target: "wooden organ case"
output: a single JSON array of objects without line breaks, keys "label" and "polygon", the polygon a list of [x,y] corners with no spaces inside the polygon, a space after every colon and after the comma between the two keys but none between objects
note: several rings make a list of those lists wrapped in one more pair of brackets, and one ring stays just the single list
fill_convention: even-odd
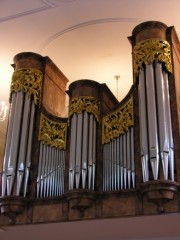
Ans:
[{"label": "wooden organ case", "polygon": [[[159,22],[150,21],[142,23],[135,27],[129,40],[132,45],[132,53],[134,80],[130,91],[122,101],[118,102],[107,86],[91,80],[79,80],[70,84],[68,91],[65,91],[68,80],[48,57],[43,57],[38,54],[27,52],[16,55],[14,59],[14,72],[12,77],[10,101],[11,105],[2,173],[1,172],[0,225],[5,226],[11,224],[29,224],[118,217],[150,215],[165,213],[174,213],[180,211],[179,199],[180,183],[180,138],[179,134],[180,118],[180,44],[174,28]],[[68,118],[64,117],[66,92],[69,96],[69,109]]]}]

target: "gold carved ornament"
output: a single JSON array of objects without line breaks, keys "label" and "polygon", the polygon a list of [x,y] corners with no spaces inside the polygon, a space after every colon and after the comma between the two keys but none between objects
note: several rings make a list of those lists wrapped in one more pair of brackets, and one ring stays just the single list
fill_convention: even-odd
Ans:
[{"label": "gold carved ornament", "polygon": [[66,139],[67,127],[67,123],[63,123],[55,122],[49,119],[41,113],[40,120],[39,139],[40,142],[41,140],[44,144],[49,145],[52,147],[58,148],[61,149],[66,149]]},{"label": "gold carved ornament", "polygon": [[99,102],[93,97],[85,96],[81,96],[72,99],[69,108],[69,118],[75,113],[79,114],[83,112],[84,111],[89,112],[87,113],[92,113],[95,117],[98,123],[99,121],[100,123],[100,117]]},{"label": "gold carved ornament", "polygon": [[13,92],[18,92],[23,91],[28,93],[30,97],[32,94],[34,102],[34,103],[39,106],[40,106],[41,100],[41,95],[42,83],[43,75],[41,71],[34,69],[28,68],[30,69],[21,69],[14,71],[12,78],[10,93],[10,97],[11,97]]},{"label": "gold carved ornament", "polygon": [[133,64],[134,72],[135,76],[137,76],[140,69],[142,69],[142,65],[145,64],[152,64],[155,60],[159,62],[163,62],[165,65],[167,71],[172,72],[171,52],[171,48],[169,43],[167,41],[159,39],[148,39],[140,42],[136,45],[135,46],[133,50]]},{"label": "gold carved ornament", "polygon": [[129,128],[134,125],[133,106],[133,98],[131,97],[126,103],[117,110],[114,112],[102,118],[102,144],[105,144],[118,137],[128,131]]}]

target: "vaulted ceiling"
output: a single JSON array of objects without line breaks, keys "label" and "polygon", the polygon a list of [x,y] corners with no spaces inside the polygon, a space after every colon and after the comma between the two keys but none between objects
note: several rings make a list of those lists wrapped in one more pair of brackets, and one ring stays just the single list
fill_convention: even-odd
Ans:
[{"label": "vaulted ceiling", "polygon": [[[178,0],[112,0],[12,0],[0,0],[0,34],[1,38],[0,43],[0,102],[4,101],[8,104],[11,77],[13,70],[11,66],[13,62],[13,57],[20,52],[33,52],[41,54],[43,56],[49,56],[71,82],[80,79],[90,79],[95,80],[101,83],[106,83],[116,97],[120,100],[126,95],[132,83],[132,64],[131,53],[132,49],[127,37],[131,35],[133,28],[142,22],[151,20],[160,21],[169,26],[174,26],[180,39],[180,1]],[[2,161],[7,123],[7,118],[5,122],[0,122],[0,162]],[[115,75],[121,76],[116,82]],[[3,240],[11,239],[4,236]],[[118,238],[107,238],[113,240]],[[92,239],[96,239],[94,234]]]}]

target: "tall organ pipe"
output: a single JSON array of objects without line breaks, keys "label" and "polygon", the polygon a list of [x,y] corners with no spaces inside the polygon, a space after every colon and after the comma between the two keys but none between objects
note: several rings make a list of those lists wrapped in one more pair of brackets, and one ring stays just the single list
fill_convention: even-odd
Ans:
[{"label": "tall organ pipe", "polygon": [[76,154],[75,171],[76,188],[77,189],[79,188],[80,180],[81,171],[82,157],[82,136],[83,118],[82,114],[78,114],[77,121],[77,130],[76,147]]},{"label": "tall organ pipe", "polygon": [[93,166],[91,167],[93,167],[92,171],[93,169],[92,174],[92,188],[94,191],[95,185],[95,177],[96,161],[96,121],[93,115],[93,157],[92,155],[93,162]]},{"label": "tall organ pipe", "polygon": [[140,113],[140,130],[141,148],[141,156],[142,168],[143,178],[143,182],[145,182],[149,180],[149,176],[148,161],[148,135],[147,128],[148,130],[147,121],[147,117],[146,92],[146,87],[145,80],[144,71],[142,68],[139,73],[139,95]]},{"label": "tall organ pipe", "polygon": [[23,92],[19,92],[17,93],[16,106],[14,116],[14,120],[13,124],[12,133],[11,143],[9,159],[8,158],[7,177],[7,195],[11,195],[12,190],[14,182],[15,176],[16,166],[18,155],[19,143],[20,139],[21,127],[21,122],[23,106],[24,94]]},{"label": "tall organ pipe", "polygon": [[15,111],[16,107],[16,103],[17,93],[13,93],[12,96],[11,106],[9,118],[9,123],[7,131],[7,137],[5,151],[4,159],[3,164],[2,184],[2,196],[5,196],[6,193],[7,179],[8,163],[9,157],[11,146],[11,142],[13,126]]},{"label": "tall organ pipe", "polygon": [[160,63],[155,63],[156,81],[157,101],[158,111],[158,115],[159,139],[160,153],[163,169],[164,175],[164,179],[167,180],[168,178],[168,167],[169,147],[169,138],[167,128],[167,122],[168,118],[166,121],[166,107],[167,101],[164,99],[168,96],[165,96],[165,91],[164,80],[162,72],[162,64]]},{"label": "tall organ pipe", "polygon": [[27,187],[29,176],[30,169],[31,165],[31,153],[32,147],[33,131],[34,125],[35,109],[35,105],[33,101],[31,103],[30,111],[31,109],[30,116],[30,122],[28,138],[27,148],[26,163],[25,175],[24,188],[24,198],[26,195],[27,191]]},{"label": "tall organ pipe", "polygon": [[96,120],[93,114],[87,112],[87,111],[83,111],[79,114],[74,113],[71,119],[71,129],[70,152],[69,175],[69,190],[82,188],[84,189],[86,188],[94,190],[95,186],[95,180],[96,158]]},{"label": "tall organ pipe", "polygon": [[150,161],[152,169],[154,180],[157,180],[158,178],[159,162],[159,155],[158,136],[157,116],[156,101],[155,89],[154,74],[153,66],[151,63],[150,65],[146,65],[146,81],[147,101],[148,120],[149,138],[149,147]]},{"label": "tall organ pipe", "polygon": [[72,190],[74,186],[75,167],[76,155],[76,142],[77,126],[77,115],[74,113],[71,119],[71,138],[70,142],[71,140],[70,147],[70,158],[69,175],[69,189]]},{"label": "tall organ pipe", "polygon": [[93,116],[94,115],[90,114],[89,121],[89,145],[88,160],[88,188],[91,189],[92,180],[92,176],[93,160]]},{"label": "tall organ pipe", "polygon": [[161,159],[163,168],[164,179],[168,181],[169,171],[170,168],[170,177],[173,182],[174,180],[174,146],[172,132],[172,128],[170,106],[169,94],[168,77],[166,72],[162,70],[162,63],[155,62],[153,68],[153,64],[147,65],[145,71],[147,76],[144,76],[144,69],[140,70],[139,75],[139,89],[140,111],[140,124],[141,146],[142,165],[143,177],[144,182],[149,180],[148,165],[149,159],[151,164],[154,180],[158,180],[159,163],[159,159]]},{"label": "tall organ pipe", "polygon": [[18,158],[17,173],[17,182],[16,195],[18,196],[20,193],[20,191],[24,174],[25,170],[25,164],[27,147],[28,135],[28,128],[29,122],[30,108],[31,100],[28,94],[29,93],[25,93],[24,106],[23,111],[22,126],[20,138],[19,154]]},{"label": "tall organ pipe", "polygon": [[171,180],[174,181],[174,144],[172,130],[171,114],[170,107],[169,91],[168,78],[168,74],[164,71],[163,70],[164,87],[165,97],[165,101],[166,109],[165,107],[166,112],[165,112],[167,128],[167,132],[169,140],[169,158],[170,176]]},{"label": "tall organ pipe", "polygon": [[85,189],[87,173],[87,161],[88,145],[88,113],[86,112],[84,112],[83,121],[83,138],[82,145],[83,143],[82,152],[82,188]]}]

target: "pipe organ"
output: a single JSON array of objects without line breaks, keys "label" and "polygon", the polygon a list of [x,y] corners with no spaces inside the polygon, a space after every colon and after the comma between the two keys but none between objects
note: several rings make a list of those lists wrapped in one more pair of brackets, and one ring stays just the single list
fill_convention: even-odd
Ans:
[{"label": "pipe organ", "polygon": [[38,170],[37,181],[37,198],[40,197],[59,196],[63,195],[64,191],[64,181],[65,159],[66,139],[67,123],[61,123],[55,122],[49,119],[42,114],[41,113],[40,123],[39,138],[40,143],[39,158]]},{"label": "pipe organ", "polygon": [[[42,73],[37,70],[25,69],[14,72],[13,79],[11,86],[11,109],[10,114],[9,125],[7,134],[6,147],[4,157],[3,169],[2,180],[2,196],[8,195],[9,196],[12,194],[14,182],[16,181],[16,189],[14,194],[18,196],[20,195],[20,189],[23,188],[23,195],[26,196],[27,185],[29,176],[29,170],[31,166],[32,137],[33,133],[33,129],[35,114],[35,107],[39,104],[41,91],[40,90],[42,82]],[[35,84],[34,89],[31,87]],[[25,85],[23,82],[25,79]]]},{"label": "pipe organ", "polygon": [[133,118],[133,98],[131,97],[125,104],[112,113],[103,117],[102,121],[103,135],[102,143],[104,144],[103,149],[103,191],[108,191],[124,189],[131,188],[135,188],[135,175],[134,152],[134,141]]},{"label": "pipe organ", "polygon": [[[11,104],[3,164],[3,170],[1,174],[0,224],[4,225],[15,224],[23,224],[58,221],[68,221],[100,218],[133,216],[179,212],[180,168],[180,145],[179,126],[180,116],[178,111],[180,91],[178,87],[180,66],[180,45],[174,28],[159,22],[145,22],[135,27],[129,40],[132,46],[133,70],[134,74],[133,85],[123,100],[119,102],[106,85],[92,80],[83,79],[71,83],[66,91],[66,85],[68,80],[50,59],[35,53],[28,52],[20,53],[14,57],[14,71],[11,84],[10,99]],[[64,117],[66,92],[69,96],[69,106],[68,117]],[[51,212],[50,216],[44,212]]]},{"label": "pipe organ", "polygon": [[[159,162],[160,160],[163,168],[163,176],[165,180],[171,179],[170,180],[174,181],[174,147],[172,133],[171,113],[170,110],[169,94],[168,71],[172,73],[172,69],[170,53],[170,46],[168,42],[157,39],[150,39],[142,41],[134,47],[134,64],[139,81],[139,85],[138,89],[140,102],[140,123],[141,128],[140,132],[141,138],[141,156],[143,176],[143,182],[149,181],[149,165],[151,166],[153,178],[155,180],[159,179]],[[142,56],[142,52],[146,52],[146,56]],[[142,62],[144,62],[144,67],[142,67]],[[138,72],[137,70],[139,66],[140,70]],[[167,175],[169,171],[170,176]]]},{"label": "pipe organ", "polygon": [[73,98],[70,105],[70,111],[69,115],[71,116],[71,137],[70,148],[69,171],[69,190],[75,189],[79,189],[81,185],[82,189],[86,188],[94,190],[95,184],[96,155],[96,125],[99,120],[99,104],[97,100],[92,97],[81,97]]}]

